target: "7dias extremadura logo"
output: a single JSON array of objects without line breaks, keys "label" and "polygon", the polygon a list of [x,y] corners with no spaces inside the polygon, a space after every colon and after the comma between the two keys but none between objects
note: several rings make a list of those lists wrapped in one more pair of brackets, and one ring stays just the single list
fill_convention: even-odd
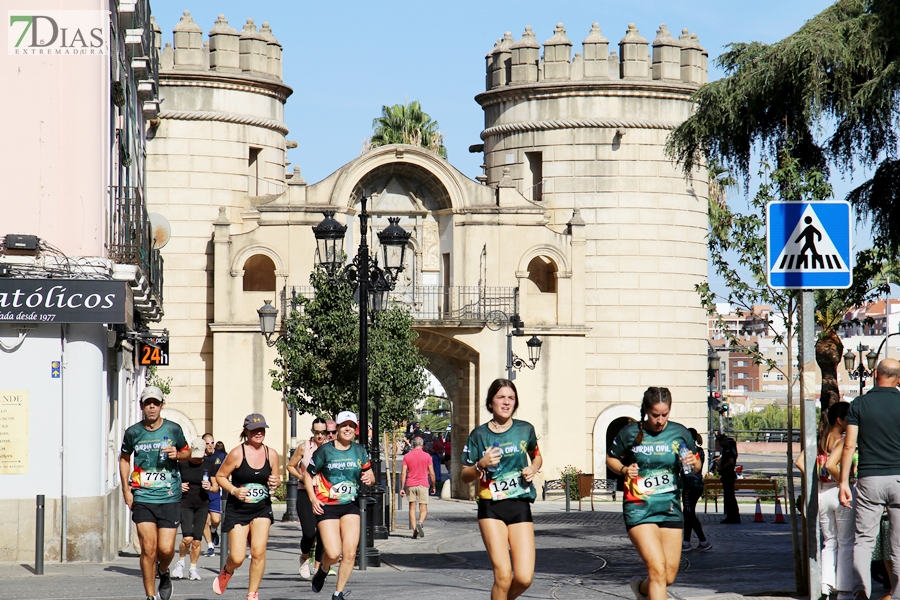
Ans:
[{"label": "7dias extremadura logo", "polygon": [[28,10],[9,10],[7,22],[7,42],[9,55],[22,56],[108,56],[108,39],[109,19],[107,11],[93,10],[66,10],[50,11]]}]

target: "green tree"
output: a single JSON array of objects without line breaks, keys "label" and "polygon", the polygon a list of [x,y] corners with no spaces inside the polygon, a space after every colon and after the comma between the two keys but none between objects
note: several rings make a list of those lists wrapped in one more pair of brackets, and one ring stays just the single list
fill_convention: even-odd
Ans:
[{"label": "green tree", "polygon": [[900,3],[890,0],[840,0],[805,23],[798,31],[772,45],[757,42],[732,44],[716,61],[728,76],[705,85],[694,94],[697,111],[670,135],[668,150],[688,174],[706,162],[718,160],[748,181],[751,170],[751,159],[756,148],[771,160],[790,145],[796,169],[827,177],[829,164],[846,173],[852,171],[855,160],[867,167],[875,167],[874,176],[847,196],[856,206],[859,217],[871,220],[876,246],[896,249],[900,242],[900,161],[897,157],[897,111],[900,106],[900,41],[895,32],[900,28]]},{"label": "green tree", "polygon": [[446,427],[450,424],[450,405],[446,398],[433,395],[428,395],[425,399],[422,407],[419,412],[420,416],[419,418],[423,431],[428,430],[436,433],[446,431]]},{"label": "green tree", "polygon": [[382,107],[382,115],[373,120],[373,136],[367,140],[366,149],[391,144],[405,144],[424,147],[438,154],[443,158],[447,158],[447,152],[443,142],[443,135],[439,130],[439,124],[423,111],[419,102],[416,100],[408,103]]}]

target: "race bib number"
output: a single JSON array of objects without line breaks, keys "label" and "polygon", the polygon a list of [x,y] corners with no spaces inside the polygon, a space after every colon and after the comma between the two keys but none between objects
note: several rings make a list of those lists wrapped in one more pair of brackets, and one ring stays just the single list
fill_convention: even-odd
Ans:
[{"label": "race bib number", "polygon": [[329,490],[329,498],[335,500],[351,500],[355,498],[357,494],[357,486],[356,482],[350,481],[345,481],[334,484]]},{"label": "race bib number", "polygon": [[665,470],[657,470],[646,474],[637,478],[637,486],[640,493],[646,496],[666,493],[670,493],[676,491],[676,486],[675,477],[671,471]]},{"label": "race bib number", "polygon": [[252,504],[258,503],[266,500],[269,496],[269,491],[267,486],[256,483],[248,483],[243,486],[247,491],[245,498],[245,502]]},{"label": "race bib number", "polygon": [[512,498],[525,494],[527,492],[525,482],[523,481],[521,471],[514,471],[503,475],[498,478],[491,481],[488,486],[492,499],[497,500]]},{"label": "race bib number", "polygon": [[172,482],[172,477],[170,472],[166,471],[140,471],[139,476],[140,488],[164,488],[169,487]]}]

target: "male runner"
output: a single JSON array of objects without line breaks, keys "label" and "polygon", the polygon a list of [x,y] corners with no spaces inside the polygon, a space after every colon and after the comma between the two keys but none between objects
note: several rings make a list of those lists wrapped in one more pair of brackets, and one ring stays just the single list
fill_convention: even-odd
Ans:
[{"label": "male runner", "polygon": [[[214,557],[215,547],[219,545],[219,541],[218,527],[221,521],[221,491],[209,492],[209,513],[206,525],[204,529],[203,536],[207,543],[207,550],[204,555],[208,557]],[[206,458],[212,461],[215,465],[217,470],[224,461],[226,457],[226,453],[216,448],[216,444],[214,436],[210,433],[205,433],[202,437],[205,443],[205,450]]]},{"label": "male runner", "polygon": [[[147,600],[155,600],[155,577],[159,576],[159,600],[170,600],[172,593],[172,583],[168,568],[174,556],[176,532],[181,519],[181,501],[182,484],[177,460],[189,459],[191,452],[180,425],[160,417],[164,399],[162,391],[157,386],[147,386],[141,396],[142,421],[131,426],[125,431],[120,457],[119,467],[124,500],[132,512],[132,519],[136,526],[141,548],[140,566]],[[134,469],[130,466],[134,454]]]}]

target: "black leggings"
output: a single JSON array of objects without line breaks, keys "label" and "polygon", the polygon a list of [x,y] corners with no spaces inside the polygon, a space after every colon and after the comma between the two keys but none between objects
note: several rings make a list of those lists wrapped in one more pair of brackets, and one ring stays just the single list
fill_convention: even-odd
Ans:
[{"label": "black leggings", "polygon": [[700,542],[705,542],[706,540],[701,524],[696,514],[696,506],[703,492],[703,488],[692,489],[686,488],[683,492],[684,534],[683,538],[685,542],[690,542],[692,531],[696,533]]},{"label": "black leggings", "polygon": [[298,488],[297,501],[297,511],[300,519],[302,531],[301,548],[301,554],[308,554],[315,541],[315,561],[320,562],[323,554],[324,549],[318,534],[315,515],[312,510],[312,506],[305,488]]}]

